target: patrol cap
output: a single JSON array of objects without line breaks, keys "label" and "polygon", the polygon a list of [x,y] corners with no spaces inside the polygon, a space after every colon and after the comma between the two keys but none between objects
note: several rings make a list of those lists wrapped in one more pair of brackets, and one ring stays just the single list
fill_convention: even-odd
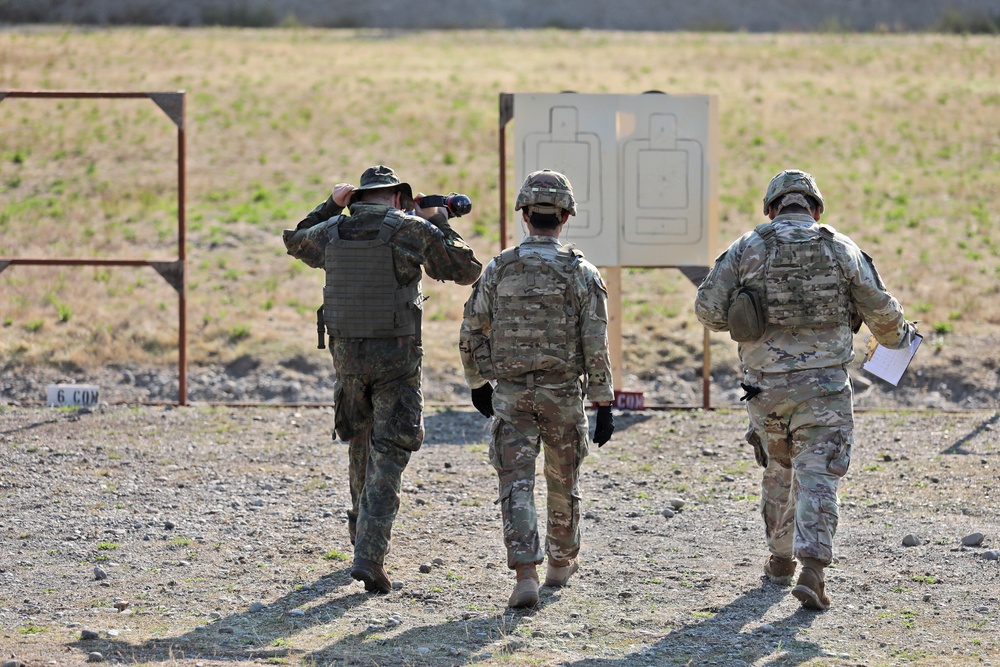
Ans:
[{"label": "patrol cap", "polygon": [[352,194],[351,201],[355,201],[356,193],[363,191],[387,188],[397,188],[402,194],[401,209],[411,210],[414,206],[411,186],[407,182],[402,182],[390,167],[383,165],[376,165],[365,170],[360,179],[359,185]]},{"label": "patrol cap", "polygon": [[818,202],[819,212],[823,213],[825,209],[823,197],[812,175],[806,172],[792,169],[794,170],[783,170],[773,177],[770,182],[763,200],[763,213],[767,216],[769,207],[781,196],[791,193],[799,193],[808,195]]},{"label": "patrol cap", "polygon": [[547,169],[531,172],[525,179],[518,194],[515,204],[515,210],[520,210],[526,207],[535,207],[567,210],[572,215],[576,215],[576,204],[572,187],[569,180],[564,174]]}]

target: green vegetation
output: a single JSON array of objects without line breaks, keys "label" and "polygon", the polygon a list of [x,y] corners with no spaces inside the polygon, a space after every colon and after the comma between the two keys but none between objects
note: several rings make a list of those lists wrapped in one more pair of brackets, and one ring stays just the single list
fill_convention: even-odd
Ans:
[{"label": "green vegetation", "polygon": [[[189,363],[225,361],[250,353],[272,361],[310,347],[322,276],[286,255],[279,235],[327,196],[334,182],[355,181],[365,166],[381,161],[394,166],[419,192],[466,192],[474,201],[473,213],[454,222],[484,259],[498,251],[499,184],[496,119],[499,92],[575,90],[586,93],[640,93],[647,90],[720,96],[718,250],[761,220],[758,201],[770,175],[787,166],[804,167],[816,175],[829,204],[823,219],[868,247],[895,296],[939,335],[995,332],[1000,322],[1000,236],[996,118],[1000,103],[1000,44],[994,36],[997,16],[949,15],[940,29],[961,34],[855,35],[836,28],[812,34],[634,33],[558,31],[451,31],[441,34],[303,28],[291,19],[284,28],[252,29],[282,23],[280,16],[241,3],[202,18],[212,24],[235,24],[247,29],[158,29],[154,40],[147,28],[68,30],[58,26],[0,33],[0,53],[17,54],[17,63],[0,71],[5,89],[186,90]],[[149,100],[4,100],[0,110],[0,256],[172,258],[177,254],[176,126]],[[26,363],[98,364],[121,360],[169,366],[176,362],[177,293],[148,267],[14,267],[0,273],[0,288],[8,297],[0,355]],[[675,269],[624,269],[624,363],[636,373],[689,365],[701,348],[701,331],[690,308],[695,288]],[[469,288],[425,280],[429,301],[424,365],[453,364],[455,330]],[[510,218],[514,191],[514,147],[509,145],[506,201]],[[401,92],[421,90],[419,104]]]}]

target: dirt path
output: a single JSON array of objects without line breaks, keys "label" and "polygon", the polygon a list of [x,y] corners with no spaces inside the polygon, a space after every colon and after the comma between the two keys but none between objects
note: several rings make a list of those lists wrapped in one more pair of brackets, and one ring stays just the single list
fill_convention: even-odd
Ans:
[{"label": "dirt path", "polygon": [[[143,664],[568,665],[1000,665],[997,490],[1000,486],[1000,416],[996,413],[865,413],[858,416],[858,454],[842,489],[842,517],[830,587],[835,607],[822,615],[803,611],[787,589],[762,582],[760,567],[766,552],[756,507],[760,474],[742,440],[745,416],[739,412],[652,412],[618,415],[619,431],[584,467],[585,531],[581,572],[565,590],[543,589],[539,608],[519,614],[503,608],[514,579],[504,566],[494,474],[487,461],[484,421],[472,410],[431,410],[426,417],[428,441],[404,475],[404,497],[387,566],[400,588],[381,598],[369,596],[348,576],[346,445],[330,442],[331,410],[117,407],[92,413],[9,406],[0,410],[0,541],[0,637],[3,659],[33,664],[79,665],[98,652],[104,660]],[[663,515],[674,500],[684,505],[672,518]],[[978,546],[962,546],[976,532],[985,536]],[[918,546],[902,546],[908,534],[917,538]]]}]

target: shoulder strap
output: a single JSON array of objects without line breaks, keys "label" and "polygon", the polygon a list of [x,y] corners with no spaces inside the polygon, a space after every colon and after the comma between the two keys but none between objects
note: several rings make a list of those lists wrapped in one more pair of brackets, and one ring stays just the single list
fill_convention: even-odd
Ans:
[{"label": "shoulder strap", "polygon": [[520,256],[517,246],[503,250],[499,255],[495,256],[493,260],[495,267],[492,279],[492,284],[496,285],[501,280],[508,267],[520,260]]},{"label": "shoulder strap", "polygon": [[569,243],[560,247],[559,253],[569,258],[569,262],[567,266],[568,271],[571,273],[579,266],[584,257],[583,252],[576,248],[574,244]]},{"label": "shoulder strap", "polygon": [[767,222],[756,225],[754,231],[764,240],[769,256],[776,241],[776,232],[771,222]]},{"label": "shoulder strap", "polygon": [[517,246],[503,250],[496,258],[496,261],[498,268],[502,268],[517,261],[519,258],[519,254]]},{"label": "shoulder strap", "polygon": [[339,241],[341,240],[339,232],[339,224],[346,218],[342,214],[337,216],[334,221],[327,229],[328,237],[333,241]]},{"label": "shoulder strap", "polygon": [[395,210],[391,210],[384,218],[379,231],[378,240],[383,243],[387,242],[402,226],[406,220],[400,211]]},{"label": "shoulder strap", "polygon": [[819,231],[827,240],[834,240],[836,232],[835,228],[826,224],[822,224],[817,227]]},{"label": "shoulder strap", "polygon": [[760,235],[765,241],[765,242],[774,237],[776,233],[771,222],[765,222],[767,223],[762,223],[756,226],[754,231]]}]

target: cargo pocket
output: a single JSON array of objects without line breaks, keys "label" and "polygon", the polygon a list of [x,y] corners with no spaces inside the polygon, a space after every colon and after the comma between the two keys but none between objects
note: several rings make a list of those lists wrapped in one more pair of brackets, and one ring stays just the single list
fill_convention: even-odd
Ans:
[{"label": "cargo pocket", "polygon": [[413,452],[420,449],[424,434],[422,420],[422,399],[418,389],[411,387],[402,387],[388,425],[388,436],[393,443],[402,449]]},{"label": "cargo pocket", "polygon": [[752,446],[756,462],[761,468],[766,468],[768,463],[768,456],[761,439],[759,435],[751,424],[745,435],[747,442]]},{"label": "cargo pocket", "polygon": [[344,398],[345,394],[342,382],[335,382],[334,395],[334,437],[346,442],[350,441],[354,437],[355,432],[348,415],[348,407],[345,402]]},{"label": "cargo pocket", "polygon": [[578,435],[576,468],[579,469],[583,461],[589,453],[590,449],[589,429],[587,425],[582,425],[577,428]]},{"label": "cargo pocket", "polygon": [[503,526],[502,532],[506,543],[508,543],[515,538],[516,534],[514,528],[512,517],[511,499],[513,494],[513,488],[509,487],[502,490],[501,496],[493,503],[500,506]]},{"label": "cargo pocket", "polygon": [[833,555],[833,543],[839,520],[839,513],[835,499],[832,503],[821,503],[816,529],[816,543],[805,551],[812,552],[813,557],[828,563],[832,561]]},{"label": "cargo pocket", "polygon": [[849,468],[851,459],[853,444],[853,439],[851,431],[847,429],[841,428],[835,435],[837,446],[831,448],[831,453],[830,458],[827,464],[827,469],[830,473],[842,478],[847,472]]},{"label": "cargo pocket", "polygon": [[491,464],[498,473],[503,472],[501,451],[500,434],[502,423],[499,417],[494,416],[489,427],[491,432],[489,450],[489,459]]}]

